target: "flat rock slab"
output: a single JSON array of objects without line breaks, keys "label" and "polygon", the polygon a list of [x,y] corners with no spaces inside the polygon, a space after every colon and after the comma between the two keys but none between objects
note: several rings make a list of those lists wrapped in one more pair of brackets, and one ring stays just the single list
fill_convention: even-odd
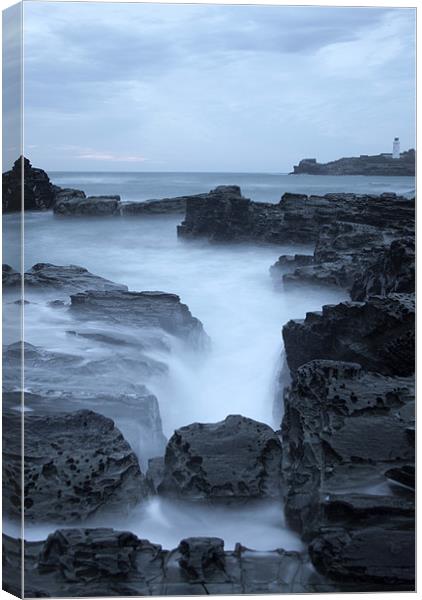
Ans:
[{"label": "flat rock slab", "polygon": [[178,429],[170,439],[167,445],[163,480],[158,489],[160,493],[195,500],[241,498],[258,498],[279,497],[281,492],[281,444],[276,434],[268,425],[237,415],[230,415],[223,421],[212,424],[195,423]]},{"label": "flat rock slab", "polygon": [[120,196],[116,195],[104,196],[81,197],[77,195],[69,195],[58,199],[54,207],[54,211],[56,215],[79,216],[114,216],[120,214]]},{"label": "flat rock slab", "polygon": [[76,318],[111,322],[129,325],[134,328],[159,329],[188,341],[192,345],[197,347],[206,345],[208,339],[199,320],[192,316],[187,306],[181,303],[178,295],[161,292],[93,291],[82,292],[71,296],[71,304],[70,311]]},{"label": "flat rock slab", "polygon": [[[138,460],[127,442],[111,420],[91,411],[82,410],[74,413],[50,416],[25,416],[24,465],[24,496],[25,520],[35,522],[79,522],[102,511],[121,514],[148,496],[148,486],[139,466]],[[7,413],[3,416],[4,446],[4,467],[5,471],[3,504],[6,515],[16,518],[20,518],[21,433],[22,415]]]},{"label": "flat rock slab", "polygon": [[385,297],[375,296],[364,302],[345,302],[335,305],[324,305],[321,312],[307,313],[305,320],[291,320],[283,328],[283,336],[288,364],[293,376],[298,367],[314,359],[325,359],[356,362],[369,371],[374,371],[387,375],[411,375],[414,371],[415,317],[414,294],[391,294]]}]

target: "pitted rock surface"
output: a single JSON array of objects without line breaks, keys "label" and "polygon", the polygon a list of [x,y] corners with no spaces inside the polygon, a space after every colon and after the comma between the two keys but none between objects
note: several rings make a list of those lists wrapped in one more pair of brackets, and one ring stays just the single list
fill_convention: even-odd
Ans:
[{"label": "pitted rock surface", "polygon": [[[149,488],[139,466],[138,460],[127,442],[111,420],[89,410],[82,410],[78,412],[51,416],[32,416],[25,412],[24,473],[24,496],[25,518],[27,522],[79,522],[102,511],[113,514],[124,512],[147,497]],[[21,438],[22,414],[5,413],[3,417],[4,445],[4,511],[11,517],[19,517],[20,494]]]},{"label": "pitted rock surface", "polygon": [[277,436],[269,426],[251,419],[237,415],[230,415],[223,421],[212,424],[195,423],[178,429],[170,439],[167,446],[165,457],[164,478],[158,489],[160,493],[194,500],[238,498],[256,498],[279,497],[281,490],[281,445]]}]

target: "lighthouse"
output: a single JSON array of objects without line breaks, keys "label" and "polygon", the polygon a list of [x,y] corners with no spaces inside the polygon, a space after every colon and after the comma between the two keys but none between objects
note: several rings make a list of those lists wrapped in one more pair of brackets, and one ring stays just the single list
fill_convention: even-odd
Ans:
[{"label": "lighthouse", "polygon": [[400,157],[400,142],[398,137],[395,137],[393,143],[393,147],[392,158],[395,159],[399,159]]}]

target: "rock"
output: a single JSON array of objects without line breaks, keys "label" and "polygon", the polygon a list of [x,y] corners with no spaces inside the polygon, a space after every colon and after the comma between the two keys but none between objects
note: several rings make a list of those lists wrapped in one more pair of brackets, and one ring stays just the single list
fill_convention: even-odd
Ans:
[{"label": "rock", "polygon": [[[98,528],[94,529],[59,529],[49,536],[45,542],[24,542],[25,560],[24,595],[34,597],[155,596],[184,595],[284,593],[334,591],[339,588],[313,570],[306,553],[290,552],[282,549],[266,552],[257,552],[237,545],[234,551],[225,551],[223,541],[216,538],[188,538],[181,541],[178,548],[164,551],[160,546],[138,538],[133,533]],[[19,541],[4,535],[4,556],[19,560]],[[4,569],[5,585],[8,590],[21,589],[18,569]]]},{"label": "rock", "polygon": [[4,292],[9,288],[15,288],[13,289],[19,288],[22,284],[22,277],[20,273],[16,271],[9,265],[3,263],[2,268],[2,284]]},{"label": "rock", "polygon": [[200,198],[187,199],[185,220],[178,228],[179,236],[188,238],[195,237],[205,237],[212,241],[244,241],[267,242],[279,244],[292,243],[309,244],[317,241],[321,229],[324,225],[342,222],[361,224],[403,235],[414,223],[415,202],[402,197],[390,198],[382,196],[346,194],[327,194],[323,196],[308,196],[296,194],[284,194],[279,204],[254,202],[242,196],[239,188],[223,186]]},{"label": "rock", "polygon": [[38,263],[24,273],[25,291],[38,291],[47,292],[51,290],[68,292],[76,292],[88,290],[117,290],[127,291],[127,286],[113,282],[97,275],[92,274],[86,269],[82,267],[74,265],[59,266],[48,263]]},{"label": "rock", "polygon": [[292,174],[333,175],[349,175],[394,176],[415,176],[415,150],[411,149],[400,154],[400,158],[394,159],[391,154],[382,154],[370,156],[366,155],[362,155],[358,157],[342,158],[323,164],[319,163],[313,158],[303,159],[295,166]]},{"label": "rock", "polygon": [[386,295],[394,292],[403,293],[415,293],[415,239],[408,237],[394,240],[391,244],[375,257],[374,261],[356,278],[351,289],[351,296],[353,300],[362,300],[366,299],[372,295]]},{"label": "rock", "polygon": [[89,291],[72,295],[70,311],[76,318],[84,320],[104,320],[110,323],[118,323],[130,325],[131,328],[157,328],[182,339],[197,347],[201,347],[207,344],[207,337],[199,320],[192,316],[187,306],[181,303],[178,295],[161,292],[132,292],[115,290],[117,291]]},{"label": "rock", "polygon": [[[25,342],[23,350],[25,365],[25,391],[24,398],[25,408],[33,414],[46,416],[84,409],[88,409],[113,419],[128,441],[145,468],[149,458],[164,454],[166,439],[163,435],[161,417],[157,399],[141,381],[147,382],[152,375],[159,375],[166,371],[166,366],[147,358],[141,351],[132,349],[128,352],[111,350],[110,356],[95,357],[95,345],[89,353],[90,360],[83,351],[80,355],[50,352]],[[21,374],[16,365],[21,356],[21,345],[17,343],[4,348],[3,361],[3,394],[4,409],[16,411],[20,404]]]},{"label": "rock", "polygon": [[[284,400],[285,412],[282,425],[283,441],[283,472],[287,492],[285,508],[288,523],[308,539],[313,537],[323,521],[321,514],[323,504],[330,494],[346,494],[345,502],[349,500],[351,493],[385,483],[385,471],[394,468],[400,468],[413,462],[415,450],[414,441],[408,431],[414,424],[414,377],[388,377],[364,371],[358,364],[316,359],[298,368],[290,389],[286,389]],[[360,510],[369,513],[368,504]],[[370,502],[378,501],[375,496]]]},{"label": "rock", "polygon": [[55,187],[55,202],[56,206],[63,204],[61,203],[77,202],[82,199],[86,199],[86,194],[81,190],[70,188],[61,188],[57,186],[53,186]]},{"label": "rock", "polygon": [[386,477],[389,481],[410,489],[415,489],[415,465],[404,465],[403,467],[390,469],[384,473]]},{"label": "rock", "polygon": [[176,430],[168,443],[165,456],[164,478],[159,487],[159,493],[192,500],[240,498],[278,498],[281,491],[281,445],[277,436],[269,426],[238,415],[230,415],[223,421],[212,424],[194,423]]},{"label": "rock", "polygon": [[3,213],[22,211],[22,176],[24,176],[24,210],[46,210],[53,207],[55,200],[55,191],[46,172],[41,169],[33,168],[30,162],[27,158],[21,156],[14,164],[13,169],[2,174],[3,193],[2,191],[3,205]]},{"label": "rock", "polygon": [[[148,496],[148,485],[139,467],[138,460],[127,442],[111,420],[89,410],[82,410],[77,412],[51,416],[25,416],[24,461],[24,502],[26,522],[79,522],[99,513],[110,513],[121,514]],[[20,518],[21,431],[22,415],[7,413],[3,416],[5,476],[3,502],[5,513],[12,518]]]},{"label": "rock", "polygon": [[287,362],[293,375],[298,367],[314,359],[325,359],[356,362],[369,371],[375,371],[387,375],[411,375],[414,371],[414,294],[391,294],[385,297],[375,296],[364,302],[345,302],[335,305],[325,305],[321,312],[307,313],[305,320],[291,320],[282,328]]},{"label": "rock", "polygon": [[415,587],[415,537],[413,529],[393,530],[387,527],[370,527],[354,530],[350,532],[341,528],[335,529],[329,529],[313,540],[309,548],[310,554],[314,564],[320,572],[336,580],[343,582],[352,582],[356,585],[360,583],[361,589],[381,591],[390,591],[394,590],[413,591]]},{"label": "rock", "polygon": [[[180,197],[159,199],[146,200],[141,202],[122,202],[120,209],[120,214],[124,216],[129,215],[150,215],[173,214],[184,214],[186,209],[187,196]],[[195,198],[195,196],[191,196],[188,198]],[[198,197],[202,197],[202,195],[198,195]]]},{"label": "rock", "polygon": [[102,216],[119,215],[121,203],[119,195],[109,195],[85,197],[78,195],[68,195],[58,200],[54,207],[54,211],[56,215],[77,216]]}]

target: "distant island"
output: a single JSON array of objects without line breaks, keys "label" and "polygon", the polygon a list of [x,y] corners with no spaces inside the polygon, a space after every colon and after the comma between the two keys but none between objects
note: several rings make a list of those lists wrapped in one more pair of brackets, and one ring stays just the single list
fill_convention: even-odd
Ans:
[{"label": "distant island", "polygon": [[362,155],[358,157],[347,157],[326,163],[318,163],[315,158],[307,158],[300,161],[291,174],[334,175],[346,175],[413,176],[415,175],[415,150],[411,149],[400,154],[398,158],[394,158],[392,154],[366,155]]}]

